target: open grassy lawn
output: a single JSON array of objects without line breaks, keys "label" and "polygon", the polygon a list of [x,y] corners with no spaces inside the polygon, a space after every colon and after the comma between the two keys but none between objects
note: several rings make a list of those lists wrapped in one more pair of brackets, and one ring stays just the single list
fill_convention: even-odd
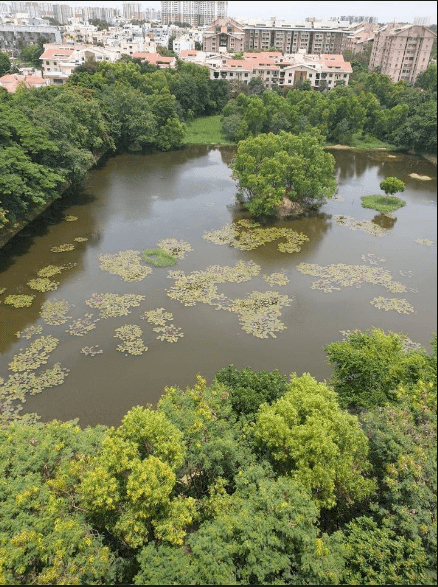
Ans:
[{"label": "open grassy lawn", "polygon": [[396,151],[397,149],[394,145],[380,140],[372,136],[366,135],[365,136],[360,133],[355,133],[352,138],[350,144],[357,149],[362,150],[369,150],[386,148],[386,150],[391,151]]},{"label": "open grassy lawn", "polygon": [[406,205],[406,202],[403,200],[394,196],[372,195],[367,196],[363,196],[361,199],[363,208],[369,208],[384,213],[388,212],[392,212]]},{"label": "open grassy lawn", "polygon": [[225,144],[236,144],[222,136],[221,128],[220,115],[216,115],[214,116],[202,117],[186,123],[187,131],[184,143],[188,145],[203,144],[216,144],[220,145]]}]

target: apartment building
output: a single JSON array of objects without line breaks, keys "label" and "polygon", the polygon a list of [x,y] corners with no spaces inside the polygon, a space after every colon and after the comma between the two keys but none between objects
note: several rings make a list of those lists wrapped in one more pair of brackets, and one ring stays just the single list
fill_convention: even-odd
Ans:
[{"label": "apartment building", "polygon": [[161,1],[161,22],[164,24],[170,24],[176,22],[184,22],[188,23],[192,26],[205,26],[211,24],[215,19],[227,16],[228,2],[223,0],[205,1]]},{"label": "apartment building", "polygon": [[243,44],[239,42],[239,48],[234,47],[234,51],[265,51],[271,49],[287,54],[297,53],[304,50],[307,54],[328,53],[338,54],[342,53],[345,47],[345,42],[349,32],[346,27],[340,27],[339,23],[331,21],[305,21],[301,22],[289,21],[277,21],[274,16],[269,22],[255,19],[237,19],[223,18],[213,22],[204,33],[204,51],[218,51],[220,47],[233,51],[233,39],[236,46],[236,38],[243,38]]},{"label": "apartment building", "polygon": [[10,93],[15,93],[19,87],[28,87],[26,88],[35,87],[41,87],[49,85],[49,80],[43,79],[41,72],[37,70],[31,74],[27,74],[23,75],[19,74],[8,74],[0,77],[0,86],[6,89]]},{"label": "apartment building", "polygon": [[147,61],[149,64],[154,65],[161,69],[176,69],[176,57],[169,57],[161,56],[157,53],[139,52],[138,53],[134,53],[133,58],[136,59],[140,59],[142,62]]},{"label": "apartment building", "polygon": [[61,43],[61,35],[57,27],[49,26],[18,25],[14,24],[0,24],[0,50],[3,51],[10,52],[22,45],[38,44],[43,38],[52,43]]},{"label": "apartment building", "polygon": [[395,82],[405,80],[414,83],[419,73],[427,69],[433,44],[436,34],[425,26],[414,25],[387,24],[376,32],[370,59],[369,70],[379,69],[382,73],[387,75]]},{"label": "apartment building", "polygon": [[357,24],[353,24],[348,27],[349,31],[349,35],[346,37],[345,44],[345,49],[350,50],[353,54],[362,53],[367,46],[374,41],[375,34],[380,28],[378,24],[372,23],[362,22]]}]

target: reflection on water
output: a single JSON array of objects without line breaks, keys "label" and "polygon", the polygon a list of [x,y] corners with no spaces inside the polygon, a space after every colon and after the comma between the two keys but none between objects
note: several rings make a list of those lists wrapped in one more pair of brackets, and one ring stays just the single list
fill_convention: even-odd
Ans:
[{"label": "reflection on water", "polygon": [[[57,363],[70,370],[63,384],[28,399],[25,410],[38,412],[44,420],[79,418],[81,425],[100,423],[116,424],[134,404],[156,403],[166,385],[192,385],[197,372],[208,378],[231,362],[238,368],[279,369],[283,374],[309,372],[320,380],[329,377],[331,370],[325,359],[324,346],[340,337],[339,331],[375,326],[408,334],[411,339],[427,345],[436,326],[436,169],[429,163],[417,157],[333,150],[339,184],[338,200],[329,201],[320,209],[297,219],[284,219],[266,225],[291,229],[308,237],[297,253],[280,252],[276,240],[252,250],[240,250],[228,245],[218,245],[203,238],[204,233],[248,217],[234,201],[236,189],[229,166],[235,153],[235,147],[196,146],[172,152],[151,154],[129,153],[112,157],[91,172],[81,192],[62,199],[3,248],[0,263],[0,288],[7,288],[0,301],[8,294],[36,294],[32,307],[16,309],[0,302],[0,376],[9,377],[8,363],[30,343],[15,333],[28,327],[43,328],[42,334],[60,339],[46,367]],[[326,266],[341,264],[357,267],[369,260],[380,259],[389,275],[409,286],[401,295],[416,311],[408,315],[383,310],[369,302],[387,292],[378,281],[357,282],[362,287],[318,288],[311,289],[314,278],[296,269],[302,263]],[[155,268],[142,281],[128,282],[100,268],[99,256],[153,248],[163,239],[175,239],[189,243],[192,249],[172,268]],[[213,266],[218,273],[243,261],[257,264],[261,269],[248,279],[201,281],[197,295],[202,299],[216,286],[222,312],[203,302],[189,307],[167,294],[175,282],[168,275],[168,269],[190,275]],[[399,177],[407,183],[403,198],[407,204],[393,219],[361,207],[361,196],[380,193],[379,183],[387,174]],[[260,339],[247,333],[264,325],[251,324],[251,316],[242,316],[247,304],[257,304],[257,321],[264,321],[264,304],[269,305],[268,291],[276,291],[291,303],[281,308],[278,318],[287,329],[276,332],[277,338]],[[70,263],[74,266],[52,278],[61,284],[57,290],[43,293],[30,290],[27,284],[44,266]],[[70,318],[62,325],[48,325],[40,315],[43,302],[68,301]],[[161,330],[170,324],[150,324],[141,317],[159,311],[172,315],[177,332],[185,333],[171,344]],[[390,230],[380,238],[360,230],[349,230],[333,220],[340,214]],[[139,333],[146,349],[140,356],[120,352],[120,333]],[[107,317],[96,321],[101,309],[85,304],[89,299],[126,300]],[[72,252],[52,253],[51,247],[73,242],[76,246]],[[435,178],[424,183],[408,175],[413,172]],[[281,274],[282,279],[271,285],[262,276]],[[239,305],[239,312],[222,311],[228,306]],[[426,239],[434,244],[420,247],[417,239]],[[77,222],[65,222],[66,214],[78,217]],[[77,243],[76,237],[83,237],[89,240]],[[122,345],[131,349],[130,339]],[[128,300],[141,300],[131,306]]]}]

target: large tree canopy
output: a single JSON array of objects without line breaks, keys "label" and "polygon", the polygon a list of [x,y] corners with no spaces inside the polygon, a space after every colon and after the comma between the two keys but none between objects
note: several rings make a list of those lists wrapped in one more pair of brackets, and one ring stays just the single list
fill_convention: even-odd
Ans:
[{"label": "large tree canopy", "polygon": [[245,206],[254,216],[272,215],[285,198],[290,201],[306,204],[332,196],[336,188],[336,181],[334,177],[334,159],[332,155],[324,151],[321,137],[315,133],[303,133],[297,136],[282,131],[277,135],[270,133],[247,139],[239,143],[235,160],[232,165],[233,178],[237,180],[239,189],[245,201]]}]

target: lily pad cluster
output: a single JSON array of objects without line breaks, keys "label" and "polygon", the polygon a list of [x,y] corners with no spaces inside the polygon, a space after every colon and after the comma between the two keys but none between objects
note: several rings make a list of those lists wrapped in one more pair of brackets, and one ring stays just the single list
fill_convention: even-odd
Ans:
[{"label": "lily pad cluster", "polygon": [[378,237],[383,237],[387,232],[386,230],[371,221],[365,220],[356,221],[353,217],[342,215],[334,215],[333,218],[339,225],[343,225],[352,230],[356,230],[358,229],[370,234],[374,235]]},{"label": "lily pad cluster", "polygon": [[1,289],[0,287],[0,295],[1,295],[5,292],[7,288],[6,287],[2,287]]},{"label": "lily pad cluster", "polygon": [[183,337],[185,335],[181,332],[181,328],[174,326],[173,321],[173,314],[170,312],[166,312],[164,308],[157,308],[157,309],[144,312],[142,319],[146,319],[151,324],[155,325],[152,331],[159,333],[157,337],[158,340],[170,342],[177,342],[179,338]]},{"label": "lily pad cluster", "polygon": [[125,251],[121,251],[115,254],[103,254],[99,256],[100,264],[101,269],[115,275],[119,275],[125,282],[130,282],[141,281],[148,275],[152,273],[152,268],[147,266],[141,265],[141,255],[140,251],[130,250]]},{"label": "lily pad cluster", "polygon": [[288,228],[266,227],[267,228],[260,227],[259,223],[250,221],[246,219],[242,219],[233,224],[226,224],[221,229],[204,232],[203,238],[216,244],[222,245],[227,244],[240,250],[252,250],[267,243],[283,238],[287,241],[278,244],[278,251],[290,253],[301,251],[301,245],[310,239],[305,234],[296,232]]},{"label": "lily pad cluster", "polygon": [[88,238],[84,237],[77,237],[73,239],[74,241],[79,242],[84,242],[88,241]]},{"label": "lily pad cluster", "polygon": [[387,310],[385,311],[394,310],[399,313],[404,314],[410,314],[415,312],[414,308],[406,299],[392,298],[386,298],[382,296],[379,296],[370,301],[370,304],[378,309]]},{"label": "lily pad cluster", "polygon": [[208,267],[206,271],[194,271],[188,275],[182,274],[177,277],[174,284],[170,290],[166,290],[169,297],[178,300],[186,306],[194,306],[198,302],[209,304],[220,296],[219,295],[216,284],[228,282],[240,283],[249,280],[260,273],[260,266],[251,261],[240,261],[234,266],[224,266],[216,265]]},{"label": "lily pad cluster", "polygon": [[42,336],[34,340],[25,351],[14,356],[12,360],[9,364],[9,369],[13,371],[21,371],[34,370],[38,368],[43,364],[46,364],[50,356],[50,355],[57,346],[60,340],[50,335],[48,336]]},{"label": "lily pad cluster", "polygon": [[87,356],[92,356],[92,357],[103,353],[103,352],[102,348],[101,350],[98,345],[93,345],[95,346],[88,346],[84,347],[81,349],[81,353],[86,355]]},{"label": "lily pad cluster", "polygon": [[127,324],[115,330],[115,337],[119,338],[123,343],[116,346],[117,350],[124,353],[137,356],[141,355],[148,350],[141,338],[143,333],[140,327],[136,325],[132,325]]},{"label": "lily pad cluster", "polygon": [[182,240],[178,240],[174,238],[167,238],[161,240],[157,243],[157,247],[158,247],[167,253],[178,259],[183,259],[186,253],[193,250],[190,244]]},{"label": "lily pad cluster", "polygon": [[57,253],[64,252],[68,252],[74,250],[75,246],[72,244],[66,243],[68,244],[63,244],[58,246],[54,246],[49,249],[53,252]]},{"label": "lily pad cluster", "polygon": [[77,264],[68,263],[63,265],[49,265],[43,268],[36,273],[41,278],[49,278],[55,275],[60,273],[65,270],[73,267]]},{"label": "lily pad cluster", "polygon": [[85,304],[90,307],[98,309],[101,318],[108,318],[129,315],[131,307],[139,306],[141,301],[145,300],[145,296],[140,295],[128,294],[123,295],[108,293],[93,293],[91,299],[85,300]]},{"label": "lily pad cluster", "polygon": [[263,279],[272,287],[275,285],[282,286],[286,285],[290,281],[286,274],[282,272],[275,272],[269,275],[262,275]]},{"label": "lily pad cluster", "polygon": [[64,324],[72,317],[67,315],[71,307],[71,306],[67,300],[53,300],[51,301],[47,301],[42,304],[41,315],[46,324],[56,326]]},{"label": "lily pad cluster", "polygon": [[71,322],[68,326],[67,332],[71,335],[76,336],[83,336],[87,334],[92,330],[96,328],[96,324],[94,324],[100,320],[98,319],[93,320],[93,314],[87,314],[83,317],[75,320]]},{"label": "lily pad cluster", "polygon": [[368,265],[346,265],[341,263],[329,265],[325,267],[315,264],[300,263],[296,268],[300,273],[320,277],[320,280],[312,282],[311,288],[320,290],[326,293],[331,293],[335,290],[340,291],[340,287],[360,286],[364,282],[376,285],[381,285],[393,293],[401,293],[406,291],[406,286],[402,283],[393,281],[391,273],[381,267],[372,267]]},{"label": "lily pad cluster", "polygon": [[247,333],[259,338],[276,338],[275,332],[281,331],[287,328],[279,319],[282,307],[290,305],[292,299],[285,295],[281,295],[277,292],[273,291],[261,292],[257,291],[253,291],[245,299],[234,299],[230,307],[224,309],[238,314],[240,323],[243,330]]},{"label": "lily pad cluster", "polygon": [[423,244],[429,246],[433,245],[434,243],[435,242],[429,239],[416,239],[415,242],[419,244]]},{"label": "lily pad cluster", "polygon": [[79,220],[78,219],[78,217],[72,215],[68,215],[64,217],[64,220],[70,222]]},{"label": "lily pad cluster", "polygon": [[12,294],[7,296],[4,300],[5,304],[11,305],[16,308],[30,307],[35,297],[35,295]]},{"label": "lily pad cluster", "polygon": [[10,375],[6,382],[0,376],[0,403],[1,407],[0,416],[0,422],[6,423],[17,418],[25,403],[27,394],[34,395],[43,391],[44,389],[60,385],[64,382],[65,378],[69,371],[68,369],[61,367],[60,363],[56,363],[50,368],[43,370],[38,374],[30,370],[19,371]]},{"label": "lily pad cluster", "polygon": [[55,291],[59,286],[61,282],[55,282],[46,277],[39,277],[30,280],[26,284],[32,289],[40,292]]},{"label": "lily pad cluster", "polygon": [[41,326],[33,326],[33,325],[23,330],[16,333],[17,338],[23,338],[28,340],[32,338],[34,336],[42,333],[43,331],[43,327]]},{"label": "lily pad cluster", "polygon": [[378,257],[377,255],[370,253],[367,254],[363,254],[362,253],[361,258],[364,263],[368,263],[371,265],[377,265],[386,261],[386,258],[382,257]]}]

